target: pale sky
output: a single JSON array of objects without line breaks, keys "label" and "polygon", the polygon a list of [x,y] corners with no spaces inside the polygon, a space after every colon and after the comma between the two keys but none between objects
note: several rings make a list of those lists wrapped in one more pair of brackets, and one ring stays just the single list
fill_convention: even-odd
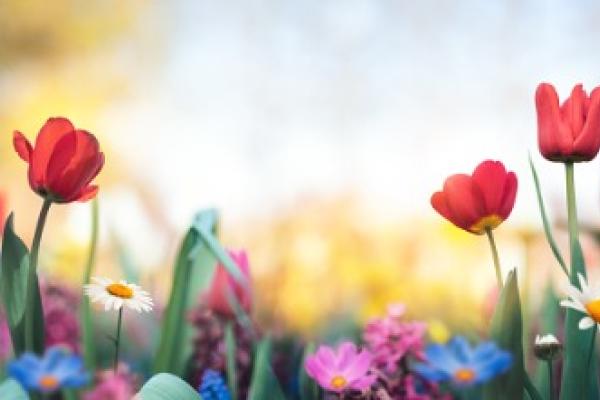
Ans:
[{"label": "pale sky", "polygon": [[[428,199],[450,173],[469,172],[484,158],[500,159],[519,174],[521,184],[514,219],[537,224],[537,208],[527,164],[527,152],[531,150],[538,165],[549,202],[561,199],[564,178],[560,166],[543,161],[537,154],[533,94],[539,81],[553,82],[563,96],[575,83],[582,82],[588,90],[600,83],[600,8],[591,1],[578,2],[578,10],[568,1],[418,1],[312,0],[292,2],[278,1],[219,1],[180,0],[156,10],[146,21],[156,40],[152,58],[134,63],[131,94],[106,111],[104,130],[138,176],[153,179],[174,223],[184,227],[198,208],[217,205],[229,219],[267,213],[307,194],[331,195],[350,190],[363,196],[366,205],[386,215],[419,215],[433,219]],[[577,167],[583,214],[599,221],[598,162]]]}]

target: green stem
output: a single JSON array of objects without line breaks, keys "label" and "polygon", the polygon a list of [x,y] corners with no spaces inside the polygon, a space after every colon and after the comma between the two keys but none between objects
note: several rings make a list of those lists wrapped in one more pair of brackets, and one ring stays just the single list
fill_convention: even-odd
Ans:
[{"label": "green stem", "polygon": [[[90,371],[95,371],[95,349],[90,301],[88,297],[84,296],[81,307],[81,338],[85,364],[86,368]],[[84,285],[89,283],[95,263],[98,238],[98,204],[97,199],[92,200],[91,219],[91,233],[89,251],[84,273],[83,282]]]},{"label": "green stem", "polygon": [[485,231],[489,241],[492,253],[495,270],[498,285],[499,289],[503,289],[503,283],[500,264],[498,253],[491,227],[490,229],[488,226]]},{"label": "green stem", "polygon": [[555,400],[554,389],[554,381],[553,366],[553,362],[550,358],[547,362],[549,378],[549,400]]},{"label": "green stem", "polygon": [[119,310],[117,326],[117,331],[115,341],[115,352],[114,369],[115,375],[118,371],[119,356],[120,344],[120,339],[122,322],[123,306],[121,306]]},{"label": "green stem", "polygon": [[591,365],[595,351],[595,340],[597,332],[598,324],[594,323],[592,335],[588,352],[587,369],[591,371]]},{"label": "green stem", "polygon": [[[39,250],[43,231],[47,217],[52,201],[46,198],[43,203],[39,214],[37,223],[31,248],[30,259],[27,283],[27,301],[25,313],[25,351],[34,352],[34,342],[35,334],[34,323],[35,307],[34,294],[35,290],[40,290],[37,287],[37,266]],[[43,335],[43,331],[40,333]]]},{"label": "green stem", "polygon": [[574,269],[573,250],[578,244],[578,224],[576,203],[576,199],[574,177],[574,164],[570,162],[565,163],[566,181],[567,209],[569,239],[571,252],[571,265],[570,274],[571,282],[576,282],[576,272]]}]

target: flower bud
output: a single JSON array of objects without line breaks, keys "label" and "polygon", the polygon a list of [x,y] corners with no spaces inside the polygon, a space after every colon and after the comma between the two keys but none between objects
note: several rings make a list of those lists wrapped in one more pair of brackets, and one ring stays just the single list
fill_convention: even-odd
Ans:
[{"label": "flower bud", "polygon": [[535,339],[534,349],[534,353],[537,358],[541,360],[550,361],[558,357],[562,350],[562,345],[556,337],[552,334],[548,334],[543,336],[537,335]]}]

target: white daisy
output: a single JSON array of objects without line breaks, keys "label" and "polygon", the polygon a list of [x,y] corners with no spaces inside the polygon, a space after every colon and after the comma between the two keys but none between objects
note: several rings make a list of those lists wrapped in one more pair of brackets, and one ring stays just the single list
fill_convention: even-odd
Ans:
[{"label": "white daisy", "polygon": [[600,324],[600,288],[591,288],[584,277],[578,273],[578,277],[581,289],[571,285],[568,286],[567,291],[569,298],[560,302],[561,306],[574,309],[583,313],[586,314],[579,322],[579,329],[583,330],[588,329],[594,326],[594,324]]},{"label": "white daisy", "polygon": [[105,311],[112,309],[117,310],[121,309],[124,305],[136,311],[141,312],[143,311],[148,312],[152,310],[153,306],[153,302],[148,292],[144,291],[141,287],[135,284],[127,282],[123,280],[116,282],[108,278],[92,277],[92,283],[84,285],[84,293],[89,296],[92,302],[100,302],[104,304]]}]

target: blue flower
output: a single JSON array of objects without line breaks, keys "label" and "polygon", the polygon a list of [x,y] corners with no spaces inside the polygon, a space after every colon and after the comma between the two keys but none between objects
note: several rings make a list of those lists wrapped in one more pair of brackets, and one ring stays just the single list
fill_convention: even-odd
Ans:
[{"label": "blue flower", "polygon": [[435,382],[450,381],[457,386],[470,386],[488,381],[496,376],[505,372],[509,369],[512,363],[512,357],[510,353],[499,349],[494,342],[484,342],[472,348],[464,337],[454,337],[447,345],[434,344],[427,347],[425,351],[427,363],[418,363],[413,368],[418,374],[431,381]]},{"label": "blue flower", "polygon": [[86,385],[89,380],[89,375],[84,369],[81,357],[68,352],[65,348],[56,346],[47,350],[43,357],[39,358],[36,354],[28,353],[22,354],[19,358],[10,362],[7,367],[8,374],[22,385],[28,391],[32,390],[47,393],[55,391],[64,388],[77,388]]},{"label": "blue flower", "polygon": [[204,372],[201,383],[198,390],[203,400],[231,400],[231,396],[228,389],[223,380],[220,374],[216,371],[209,369]]}]

